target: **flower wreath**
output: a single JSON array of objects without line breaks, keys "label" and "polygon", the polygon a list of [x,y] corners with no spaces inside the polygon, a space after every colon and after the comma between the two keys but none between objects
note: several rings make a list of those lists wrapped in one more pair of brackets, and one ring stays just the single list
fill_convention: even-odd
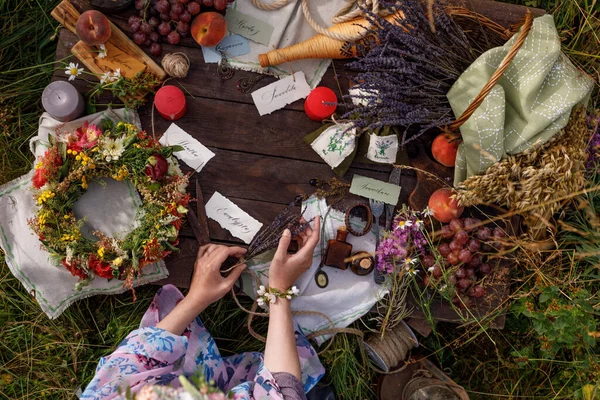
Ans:
[{"label": "flower wreath", "polygon": [[[126,285],[132,289],[134,279],[145,265],[158,261],[176,249],[178,233],[190,196],[185,191],[189,178],[180,171],[177,161],[172,157],[173,152],[183,150],[178,146],[164,147],[151,137],[131,124],[104,119],[101,124],[103,129],[86,122],[74,132],[58,133],[51,139],[49,148],[36,165],[32,180],[38,209],[36,218],[29,220],[29,224],[55,262],[62,265],[75,276],[80,278],[78,287],[87,283],[96,276],[109,279],[114,278],[124,280]],[[100,239],[95,241],[82,236],[80,230],[85,220],[75,218],[72,207],[85,191],[90,181],[102,177],[110,177],[118,181],[129,179],[144,199],[138,213],[138,225],[122,239],[108,237],[98,230],[92,233]]]}]

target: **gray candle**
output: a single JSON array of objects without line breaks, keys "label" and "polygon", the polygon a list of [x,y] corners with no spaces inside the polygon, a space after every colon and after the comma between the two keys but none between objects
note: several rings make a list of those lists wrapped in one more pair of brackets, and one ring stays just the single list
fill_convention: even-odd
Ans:
[{"label": "gray candle", "polygon": [[71,121],[78,118],[83,115],[85,108],[85,103],[83,97],[71,83],[64,81],[56,81],[49,84],[44,90],[42,96],[42,104],[45,111],[58,121],[65,122]]}]

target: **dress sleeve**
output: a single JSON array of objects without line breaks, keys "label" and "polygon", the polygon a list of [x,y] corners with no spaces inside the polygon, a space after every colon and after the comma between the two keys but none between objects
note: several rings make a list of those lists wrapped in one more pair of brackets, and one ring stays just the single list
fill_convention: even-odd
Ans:
[{"label": "dress sleeve", "polygon": [[304,392],[304,386],[300,380],[292,374],[285,372],[278,372],[272,374],[279,387],[282,394],[284,400],[306,400],[306,396]]},{"label": "dress sleeve", "polygon": [[182,373],[182,367],[188,344],[188,339],[184,336],[178,336],[160,328],[146,327],[131,332],[111,355],[101,358],[94,377],[82,395],[80,399],[96,399],[101,400],[112,399],[125,392],[126,388],[131,387],[132,392],[136,392],[147,384],[167,384]]}]

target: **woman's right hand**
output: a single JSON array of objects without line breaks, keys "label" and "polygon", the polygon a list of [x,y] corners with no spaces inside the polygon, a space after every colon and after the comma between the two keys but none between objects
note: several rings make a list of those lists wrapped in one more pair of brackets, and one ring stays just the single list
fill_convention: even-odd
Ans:
[{"label": "woman's right hand", "polygon": [[286,229],[281,238],[275,255],[269,269],[269,287],[284,291],[288,290],[301,275],[311,267],[314,250],[319,241],[320,233],[320,217],[316,217],[314,221],[314,228],[307,228],[304,232],[300,234],[301,243],[298,252],[294,254],[288,254],[287,250],[292,239],[290,231]]}]

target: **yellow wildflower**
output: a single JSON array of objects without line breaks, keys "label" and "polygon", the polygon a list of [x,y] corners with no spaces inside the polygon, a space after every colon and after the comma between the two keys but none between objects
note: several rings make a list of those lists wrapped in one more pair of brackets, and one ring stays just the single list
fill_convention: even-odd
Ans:
[{"label": "yellow wildflower", "polygon": [[47,221],[46,215],[42,214],[38,216],[38,224],[41,226],[43,226]]},{"label": "yellow wildflower", "polygon": [[74,158],[78,161],[80,161],[82,159],[81,156],[82,155],[78,155]]},{"label": "yellow wildflower", "polygon": [[64,215],[64,219],[69,219],[70,217],[70,215]]},{"label": "yellow wildflower", "polygon": [[43,164],[41,161],[37,163],[35,167],[36,170],[42,168]]},{"label": "yellow wildflower", "polygon": [[114,259],[112,264],[117,267],[121,266],[123,262],[123,258],[122,257],[118,257]]},{"label": "yellow wildflower", "polygon": [[87,189],[88,188],[88,184],[86,176],[82,176],[82,182],[81,186],[83,189]]},{"label": "yellow wildflower", "polygon": [[90,151],[94,152],[98,152],[99,151],[99,147],[97,146],[95,147]]},{"label": "yellow wildflower", "polygon": [[72,150],[70,149],[68,149],[67,152],[67,154],[72,154]]},{"label": "yellow wildflower", "polygon": [[156,224],[155,227],[157,229],[161,228],[160,227],[160,224]]},{"label": "yellow wildflower", "polygon": [[105,253],[105,249],[104,247],[100,247],[97,251],[98,256],[102,259],[103,258]]}]

